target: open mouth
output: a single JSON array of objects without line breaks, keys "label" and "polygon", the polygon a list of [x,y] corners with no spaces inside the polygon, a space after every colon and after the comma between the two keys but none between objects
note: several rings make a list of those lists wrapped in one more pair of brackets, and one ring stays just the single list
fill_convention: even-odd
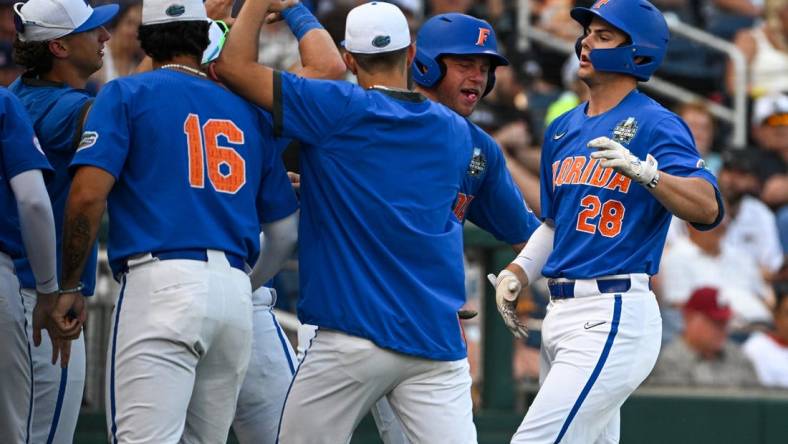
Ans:
[{"label": "open mouth", "polygon": [[463,88],[465,89],[461,89],[461,93],[462,93],[464,97],[470,101],[477,101],[480,97],[480,92],[478,89],[470,88]]},{"label": "open mouth", "polygon": [[583,65],[588,64],[590,63],[590,59],[587,55],[583,54],[581,54],[580,59],[580,64]]}]

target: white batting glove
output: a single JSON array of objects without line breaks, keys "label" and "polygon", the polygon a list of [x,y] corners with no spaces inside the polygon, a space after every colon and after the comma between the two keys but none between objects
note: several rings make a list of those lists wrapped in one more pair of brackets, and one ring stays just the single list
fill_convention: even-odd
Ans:
[{"label": "white batting glove", "polygon": [[528,334],[527,328],[519,319],[516,312],[517,299],[522,287],[522,285],[515,275],[515,274],[508,270],[502,270],[497,277],[491,273],[487,275],[489,281],[496,288],[496,306],[505,324],[515,337],[520,338],[526,338]]},{"label": "white batting glove", "polygon": [[590,155],[595,159],[601,159],[600,166],[607,168],[612,168],[644,186],[649,186],[658,174],[658,162],[652,155],[648,154],[646,160],[642,161],[631,153],[630,151],[619,143],[607,137],[599,137],[594,139],[587,144],[588,147],[598,149]]}]

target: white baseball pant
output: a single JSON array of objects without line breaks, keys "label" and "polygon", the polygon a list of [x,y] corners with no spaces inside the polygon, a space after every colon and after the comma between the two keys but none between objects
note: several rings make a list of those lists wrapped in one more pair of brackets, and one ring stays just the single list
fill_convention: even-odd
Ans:
[{"label": "white baseball pant", "polygon": [[251,285],[248,276],[242,271],[232,267],[222,252],[207,250],[208,260],[158,260],[147,254],[128,262],[129,270],[123,275],[119,297],[114,310],[107,364],[107,417],[111,443],[224,443],[227,438],[251,351],[252,327]]},{"label": "white baseball pant", "polygon": [[[68,369],[61,369],[59,360],[55,365],[51,364],[52,347],[47,331],[42,329],[42,341],[39,347],[32,347],[33,391],[33,405],[31,427],[31,443],[70,444],[73,440],[82,400],[85,381],[85,351],[84,334],[80,334],[79,338],[71,342],[71,351]],[[33,289],[22,288],[21,292],[24,301],[28,338],[32,344],[32,313],[37,301],[37,292]]]},{"label": "white baseball pant", "polygon": [[295,354],[283,330],[279,324],[272,310],[276,300],[275,291],[262,286],[252,294],[253,311],[253,332],[251,356],[248,369],[242,385],[232,428],[240,444],[272,444],[276,442],[278,426],[287,391],[295,371],[297,363]]},{"label": "white baseball pant", "polygon": [[[377,427],[380,437],[384,444],[409,444],[402,427],[401,423],[395,414],[387,398],[383,397],[376,402],[372,407],[370,411]],[[308,324],[300,324],[298,330],[298,336],[297,355],[299,363],[302,360],[309,346],[317,331],[317,326]]]},{"label": "white baseball pant", "polygon": [[416,443],[448,442],[461,444],[477,442],[472,412],[471,381],[467,359],[452,361],[436,361],[409,356],[384,349],[365,339],[330,330],[318,330],[297,370],[285,403],[279,437],[281,444],[296,444],[319,443],[333,444],[348,443],[355,428],[376,401],[385,396],[402,424],[407,439]]},{"label": "white baseball pant", "polygon": [[32,382],[31,373],[30,344],[25,333],[25,314],[17,276],[15,275],[13,262],[9,256],[0,251],[0,342],[4,355],[0,362],[0,432],[3,442],[24,443],[29,442],[29,438]]},{"label": "white baseball pant", "polygon": [[612,277],[629,280],[629,290],[601,294],[599,282],[608,278],[574,281],[571,298],[552,298],[542,325],[542,346],[540,354],[540,389],[511,442],[519,444],[554,443],[570,444],[615,443],[619,441],[620,406],[651,372],[658,356],[661,340],[661,318],[655,296],[649,289],[649,278],[644,273]]}]

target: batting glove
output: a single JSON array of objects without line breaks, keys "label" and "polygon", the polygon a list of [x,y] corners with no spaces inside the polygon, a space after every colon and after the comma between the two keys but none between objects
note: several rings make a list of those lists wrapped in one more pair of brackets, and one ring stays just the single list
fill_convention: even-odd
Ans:
[{"label": "batting glove", "polygon": [[648,154],[646,160],[642,161],[637,157],[632,155],[630,151],[619,143],[607,137],[598,137],[589,142],[587,146],[591,148],[596,148],[598,151],[591,153],[591,157],[595,159],[601,159],[600,166],[607,168],[612,168],[644,186],[653,187],[658,179],[658,162],[652,155]]},{"label": "batting glove", "polygon": [[492,273],[487,276],[489,281],[496,288],[496,306],[505,324],[515,337],[520,338],[526,338],[528,334],[527,328],[519,319],[516,312],[517,299],[522,287],[522,285],[515,275],[510,270],[502,270],[497,277]]}]

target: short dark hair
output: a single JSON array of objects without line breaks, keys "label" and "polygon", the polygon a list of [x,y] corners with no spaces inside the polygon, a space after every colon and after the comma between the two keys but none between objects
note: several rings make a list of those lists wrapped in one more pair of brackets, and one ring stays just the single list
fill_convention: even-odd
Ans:
[{"label": "short dark hair", "polygon": [[788,298],[788,280],[782,280],[778,281],[773,285],[775,297],[775,310],[779,309],[784,300]]},{"label": "short dark hair", "polygon": [[139,26],[138,38],[145,53],[158,62],[170,60],[179,55],[190,55],[201,59],[202,54],[209,44],[208,30],[210,24],[206,21],[181,21],[159,24],[145,25]]},{"label": "short dark hair", "polygon": [[53,66],[54,56],[49,49],[50,40],[44,41],[33,41],[25,42],[21,41],[17,35],[13,44],[13,59],[18,65],[22,66],[29,72],[39,75],[45,74],[52,70]]},{"label": "short dark hair", "polygon": [[404,66],[407,59],[408,45],[407,47],[397,50],[383,53],[371,54],[351,53],[361,69],[367,72],[389,71],[399,66]]}]

